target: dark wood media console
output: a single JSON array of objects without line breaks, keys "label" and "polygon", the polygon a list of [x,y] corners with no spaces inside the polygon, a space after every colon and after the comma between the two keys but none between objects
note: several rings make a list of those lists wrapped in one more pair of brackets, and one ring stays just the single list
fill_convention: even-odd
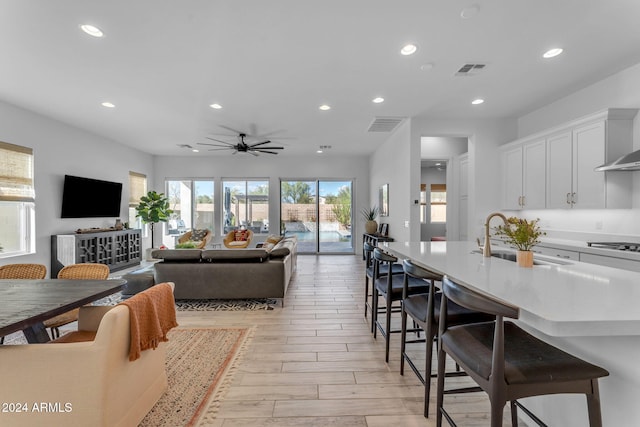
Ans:
[{"label": "dark wood media console", "polygon": [[128,230],[109,231],[79,234],[75,233],[55,235],[51,235],[51,277],[55,278],[60,270],[67,265],[79,263],[99,263],[107,265],[112,272],[139,264],[142,258],[141,247],[141,230],[137,229],[126,229]]}]

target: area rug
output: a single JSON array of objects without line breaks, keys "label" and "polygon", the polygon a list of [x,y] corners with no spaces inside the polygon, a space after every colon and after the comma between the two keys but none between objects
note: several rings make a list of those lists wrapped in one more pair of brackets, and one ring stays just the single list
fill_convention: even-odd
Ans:
[{"label": "area rug", "polygon": [[[204,299],[176,300],[176,308],[180,311],[234,311],[273,310],[278,303],[276,299],[267,298],[265,299]],[[94,302],[94,305],[115,305],[123,300],[121,293],[117,293]]]},{"label": "area rug", "polygon": [[242,356],[252,336],[252,330],[240,328],[176,328],[169,332],[169,344],[167,348],[167,360],[168,390],[139,425],[144,427],[171,426],[195,426],[201,417],[206,414],[207,418],[214,416],[230,384]]},{"label": "area rug", "polygon": [[204,299],[199,299],[195,300],[176,300],[176,306],[178,311],[233,311],[256,310],[273,310],[275,305],[277,304],[277,300],[273,299],[242,299],[238,300]]}]

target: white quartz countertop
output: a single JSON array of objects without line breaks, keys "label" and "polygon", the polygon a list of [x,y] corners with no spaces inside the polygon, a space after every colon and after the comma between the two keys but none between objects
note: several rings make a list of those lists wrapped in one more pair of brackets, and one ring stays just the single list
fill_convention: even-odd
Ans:
[{"label": "white quartz countertop", "polygon": [[534,259],[545,263],[531,268],[520,267],[514,262],[492,257],[487,259],[479,253],[472,253],[478,247],[470,242],[447,241],[443,242],[385,242],[378,245],[384,250],[401,258],[407,258],[426,268],[448,275],[454,281],[499,298],[520,308],[520,320],[546,334],[553,336],[619,336],[640,335],[640,273],[570,260],[560,260],[535,254]]}]

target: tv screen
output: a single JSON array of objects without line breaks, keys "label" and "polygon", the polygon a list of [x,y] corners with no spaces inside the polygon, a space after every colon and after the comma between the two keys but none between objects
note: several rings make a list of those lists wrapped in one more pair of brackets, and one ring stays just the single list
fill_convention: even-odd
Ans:
[{"label": "tv screen", "polygon": [[112,217],[120,217],[122,187],[121,183],[112,182],[80,177],[65,174],[63,194],[61,218]]}]

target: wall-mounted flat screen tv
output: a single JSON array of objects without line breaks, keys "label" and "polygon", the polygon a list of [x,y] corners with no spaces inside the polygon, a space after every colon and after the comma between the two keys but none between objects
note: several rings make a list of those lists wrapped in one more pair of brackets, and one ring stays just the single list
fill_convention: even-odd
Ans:
[{"label": "wall-mounted flat screen tv", "polygon": [[65,175],[64,181],[62,207],[61,218],[115,217],[119,217],[120,215],[122,188],[122,184],[120,183],[106,181],[69,175]]}]

